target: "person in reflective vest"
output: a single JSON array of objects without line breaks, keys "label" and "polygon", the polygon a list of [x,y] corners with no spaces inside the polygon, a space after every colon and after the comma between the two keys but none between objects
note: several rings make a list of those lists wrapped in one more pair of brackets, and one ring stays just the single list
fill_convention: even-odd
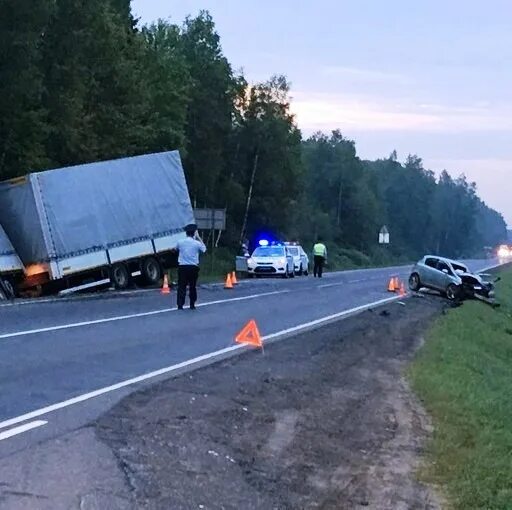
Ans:
[{"label": "person in reflective vest", "polygon": [[322,277],[323,270],[327,257],[327,251],[326,247],[322,242],[322,241],[319,237],[316,243],[313,248],[314,268],[314,272],[313,270],[314,277]]}]

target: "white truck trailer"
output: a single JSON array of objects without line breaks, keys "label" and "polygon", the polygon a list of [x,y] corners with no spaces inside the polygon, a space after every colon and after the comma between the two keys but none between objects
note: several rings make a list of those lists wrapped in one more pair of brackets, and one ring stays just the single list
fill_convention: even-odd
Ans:
[{"label": "white truck trailer", "polygon": [[160,282],[163,270],[176,264],[176,255],[172,250],[183,235],[183,227],[195,221],[179,153],[173,151],[163,153],[127,158],[29,174],[24,177],[0,183],[0,221],[25,267],[24,288],[49,288],[53,291],[92,287],[110,282],[118,289],[126,289],[134,277],[139,277],[149,284]]}]

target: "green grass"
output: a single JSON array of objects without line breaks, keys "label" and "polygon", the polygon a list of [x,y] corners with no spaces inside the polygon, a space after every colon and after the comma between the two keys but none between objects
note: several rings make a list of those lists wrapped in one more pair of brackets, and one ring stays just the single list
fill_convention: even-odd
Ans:
[{"label": "green grass", "polygon": [[512,270],[502,273],[503,280],[497,288],[502,308],[495,310],[481,302],[467,302],[460,308],[452,310],[438,321],[428,335],[427,341],[410,370],[411,383],[433,419],[435,430],[428,452],[428,462],[421,475],[424,480],[443,487],[450,504],[455,509],[512,509]]}]

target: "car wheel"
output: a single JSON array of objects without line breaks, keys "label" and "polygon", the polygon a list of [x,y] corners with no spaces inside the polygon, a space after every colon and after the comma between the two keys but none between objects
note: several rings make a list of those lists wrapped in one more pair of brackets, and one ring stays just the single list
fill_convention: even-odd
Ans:
[{"label": "car wheel", "polygon": [[410,276],[409,281],[409,286],[410,290],[415,292],[419,291],[421,287],[421,283],[419,275],[416,273],[414,273]]},{"label": "car wheel", "polygon": [[297,274],[298,276],[302,276],[304,274],[303,267],[301,264],[299,270]]},{"label": "car wheel", "polygon": [[307,267],[306,270],[304,270],[303,274],[304,276],[308,276],[309,273]]},{"label": "car wheel", "polygon": [[460,295],[460,289],[457,285],[453,284],[451,284],[447,287],[446,292],[446,296],[450,301],[454,301],[459,299]]}]

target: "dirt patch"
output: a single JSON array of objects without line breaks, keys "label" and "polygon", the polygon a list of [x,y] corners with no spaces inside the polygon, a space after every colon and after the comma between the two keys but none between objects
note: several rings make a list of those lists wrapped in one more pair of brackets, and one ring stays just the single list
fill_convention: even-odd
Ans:
[{"label": "dirt patch", "polygon": [[407,299],[404,306],[396,303],[268,347],[263,354],[253,352],[157,385],[128,397],[97,423],[97,435],[112,448],[125,475],[137,507],[152,509],[351,509],[355,508],[396,509],[434,509],[438,506],[430,490],[416,481],[414,475],[429,428],[428,421],[402,377],[403,368],[420,343],[423,330],[433,316],[441,312],[446,305],[440,298]]}]

